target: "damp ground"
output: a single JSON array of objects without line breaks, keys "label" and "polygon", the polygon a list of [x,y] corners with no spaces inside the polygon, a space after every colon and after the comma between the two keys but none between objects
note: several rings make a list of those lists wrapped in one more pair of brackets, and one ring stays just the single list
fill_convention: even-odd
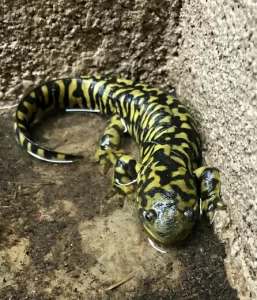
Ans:
[{"label": "damp ground", "polygon": [[[107,199],[106,195],[110,187],[112,168],[106,175],[102,174],[99,167],[92,160],[107,121],[99,116],[90,114],[71,114],[51,116],[35,126],[33,139],[43,145],[69,153],[83,153],[84,159],[74,164],[52,164],[40,161],[27,154],[15,141],[13,130],[13,115],[9,112],[1,112],[0,119],[0,293],[0,299],[20,300],[25,299],[35,300],[116,299],[166,299],[179,300],[183,299],[200,300],[218,299],[237,300],[237,292],[230,287],[224,266],[225,248],[210,228],[203,222],[199,223],[186,241],[181,246],[165,247],[156,244],[158,251],[152,246],[138,219],[135,202],[126,199],[123,206],[115,198]],[[128,152],[137,155],[136,145],[129,138],[125,138],[124,144]]]}]

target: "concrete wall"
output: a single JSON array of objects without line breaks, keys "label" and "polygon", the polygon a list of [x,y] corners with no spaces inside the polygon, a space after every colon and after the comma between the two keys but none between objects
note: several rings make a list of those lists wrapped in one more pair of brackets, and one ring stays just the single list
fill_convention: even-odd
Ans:
[{"label": "concrete wall", "polygon": [[185,1],[180,16],[180,24],[181,36],[179,40],[178,60],[168,59],[168,67],[171,77],[179,88],[180,95],[189,101],[191,106],[195,109],[197,118],[201,126],[205,143],[207,163],[218,167],[222,173],[224,202],[228,205],[226,213],[220,213],[216,221],[216,226],[222,240],[226,241],[228,257],[226,261],[227,271],[233,286],[240,290],[241,297],[257,299],[257,241],[256,237],[257,227],[257,136],[257,3],[253,1]]},{"label": "concrete wall", "polygon": [[255,0],[223,1],[189,1],[153,0],[131,1],[127,0],[51,1],[24,0],[14,1],[0,2],[0,55],[1,59],[0,72],[0,105],[15,103],[20,96],[30,85],[54,78],[82,74],[108,74],[130,78],[154,84],[165,89],[175,85],[180,96],[192,110],[201,128],[205,145],[205,159],[208,164],[217,166],[222,173],[224,201],[227,205],[227,211],[218,213],[215,223],[216,229],[220,237],[227,245],[227,272],[232,285],[238,289],[242,299],[256,299],[257,244],[256,240],[257,224],[256,184],[257,118],[257,77],[257,36],[256,32],[257,20],[257,4]]}]

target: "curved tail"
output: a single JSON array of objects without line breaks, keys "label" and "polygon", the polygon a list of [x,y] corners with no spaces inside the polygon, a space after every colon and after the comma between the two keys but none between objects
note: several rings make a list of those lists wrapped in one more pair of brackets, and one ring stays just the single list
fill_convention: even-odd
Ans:
[{"label": "curved tail", "polygon": [[17,141],[26,149],[28,153],[37,158],[45,161],[57,163],[71,163],[82,158],[82,156],[69,154],[61,153],[48,149],[44,148],[33,142],[30,138],[29,129],[34,120],[40,117],[45,113],[58,109],[66,109],[70,111],[79,111],[79,110],[100,112],[96,99],[96,95],[92,95],[92,89],[96,82],[96,78],[84,76],[86,77],[68,78],[49,82],[40,86],[38,86],[25,96],[24,97],[19,104],[16,113],[16,119],[14,126]]}]

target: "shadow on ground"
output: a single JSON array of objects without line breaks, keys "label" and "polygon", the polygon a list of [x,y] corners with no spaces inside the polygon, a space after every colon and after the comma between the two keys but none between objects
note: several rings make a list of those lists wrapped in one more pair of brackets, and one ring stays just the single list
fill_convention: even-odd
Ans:
[{"label": "shadow on ground", "polygon": [[[161,253],[150,245],[147,235],[139,224],[134,201],[126,200],[123,207],[114,199],[106,199],[106,192],[110,186],[111,174],[102,175],[98,165],[91,160],[97,148],[99,140],[106,124],[100,117],[91,115],[68,115],[56,118],[50,117],[37,127],[34,138],[41,144],[71,153],[81,152],[86,157],[77,164],[60,165],[45,163],[31,157],[16,143],[12,129],[13,117],[4,112],[0,117],[0,207],[1,211],[0,220],[1,225],[0,232],[0,299],[7,299],[129,299],[199,299],[203,300],[216,299],[237,300],[236,291],[231,288],[227,280],[224,265],[225,252],[224,247],[213,233],[212,229],[200,223],[184,244],[178,247],[161,247]],[[127,148],[130,152],[134,152],[135,145],[130,142]]]}]

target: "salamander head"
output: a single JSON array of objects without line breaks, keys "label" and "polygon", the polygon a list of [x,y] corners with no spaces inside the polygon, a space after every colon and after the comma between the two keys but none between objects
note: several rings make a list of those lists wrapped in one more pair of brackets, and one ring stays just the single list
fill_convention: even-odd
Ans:
[{"label": "salamander head", "polygon": [[181,181],[183,191],[177,188],[177,184],[171,184],[162,188],[158,187],[152,187],[149,191],[144,192],[145,189],[138,190],[137,196],[139,216],[147,232],[157,241],[166,244],[176,243],[186,238],[191,231],[195,223],[199,213],[199,207],[196,188],[191,186],[190,193],[185,192],[186,187],[184,180],[183,183]]},{"label": "salamander head", "polygon": [[186,238],[191,231],[195,223],[196,219],[196,208],[199,205],[195,205],[196,207],[186,209],[184,212],[179,210],[175,205],[172,205],[163,203],[159,205],[155,205],[150,209],[146,209],[140,208],[139,211],[140,218],[145,228],[150,235],[157,241],[162,243],[167,244],[175,243],[181,241]]}]

